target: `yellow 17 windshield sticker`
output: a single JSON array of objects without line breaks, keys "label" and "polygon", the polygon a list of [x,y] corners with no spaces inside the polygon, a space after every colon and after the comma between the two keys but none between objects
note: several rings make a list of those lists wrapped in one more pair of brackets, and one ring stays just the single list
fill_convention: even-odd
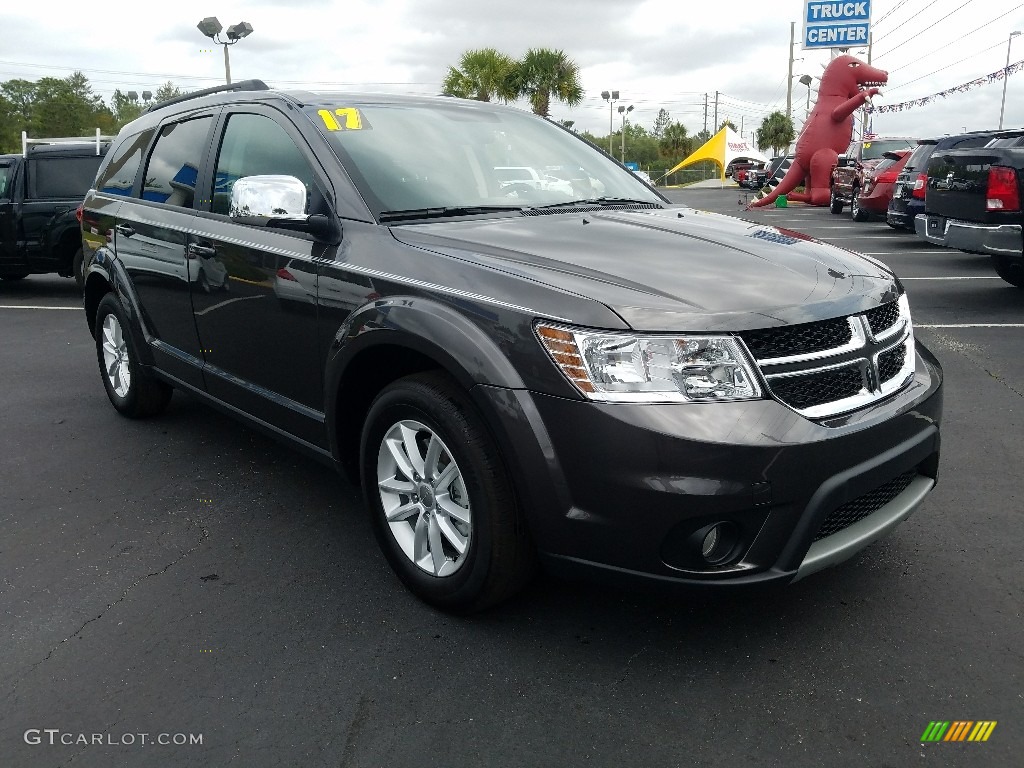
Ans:
[{"label": "yellow 17 windshield sticker", "polygon": [[331,131],[348,130],[361,130],[369,127],[358,109],[354,108],[337,108],[333,113],[327,109],[322,109],[318,110],[318,114],[323,121],[327,130]]}]

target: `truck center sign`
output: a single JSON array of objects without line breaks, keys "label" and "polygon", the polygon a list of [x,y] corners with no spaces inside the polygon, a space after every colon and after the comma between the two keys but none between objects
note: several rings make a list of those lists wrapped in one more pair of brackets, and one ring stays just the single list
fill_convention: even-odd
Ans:
[{"label": "truck center sign", "polygon": [[871,0],[849,0],[845,2],[829,2],[822,0],[805,0],[802,46],[807,49],[865,46],[869,43]]}]

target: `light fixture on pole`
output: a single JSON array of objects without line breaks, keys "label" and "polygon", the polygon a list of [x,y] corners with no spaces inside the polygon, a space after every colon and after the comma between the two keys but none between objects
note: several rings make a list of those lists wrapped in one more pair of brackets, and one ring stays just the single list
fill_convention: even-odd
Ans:
[{"label": "light fixture on pole", "polygon": [[1013,37],[1020,35],[1021,31],[1012,31],[1009,36],[1007,48],[1006,67],[1003,74],[1003,88],[999,122],[999,129],[1002,130],[1005,107],[1006,91],[1007,87],[1009,60],[1010,62],[1010,50]]},{"label": "light fixture on pole", "polygon": [[633,104],[627,107],[620,105],[617,110],[622,118],[621,143],[621,161],[625,164],[625,133],[626,117],[634,108]]},{"label": "light fixture on pole", "polygon": [[805,116],[805,123],[809,115],[810,107],[810,99],[811,85],[813,81],[813,76],[805,74],[799,78],[799,82],[807,87],[807,100]]},{"label": "light fixture on pole", "polygon": [[216,43],[224,46],[224,59],[226,83],[231,85],[231,78],[228,46],[233,45],[253,32],[253,26],[247,22],[240,22],[229,27],[226,32],[227,40],[221,40],[219,36],[223,28],[217,17],[205,17],[197,26],[200,32]]},{"label": "light fixture on pole", "polygon": [[620,94],[618,90],[609,91],[601,91],[601,98],[609,102],[609,151],[609,155],[613,155],[612,140],[613,127],[614,107],[615,102],[619,100]]}]

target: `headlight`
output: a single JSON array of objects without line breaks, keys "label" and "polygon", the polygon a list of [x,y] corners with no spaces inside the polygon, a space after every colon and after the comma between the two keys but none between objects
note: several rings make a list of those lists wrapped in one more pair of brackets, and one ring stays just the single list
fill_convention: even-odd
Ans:
[{"label": "headlight", "polygon": [[629,334],[581,330],[538,324],[537,332],[543,346],[563,373],[582,394],[593,400],[625,402],[683,402],[757,399],[761,397],[761,391],[740,341],[730,336],[682,336]]}]

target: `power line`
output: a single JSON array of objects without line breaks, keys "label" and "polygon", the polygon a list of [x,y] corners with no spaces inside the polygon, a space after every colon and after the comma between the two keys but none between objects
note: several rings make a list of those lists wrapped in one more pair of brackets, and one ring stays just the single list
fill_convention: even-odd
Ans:
[{"label": "power line", "polygon": [[[930,27],[933,28],[943,21],[963,8],[974,1],[972,0],[965,0],[965,2],[941,18]],[[915,39],[915,37],[911,36],[899,44],[884,53],[879,54],[879,58],[882,56],[887,55],[898,49],[909,42]]]},{"label": "power line", "polygon": [[892,15],[908,2],[908,0],[901,0],[897,4],[874,23],[875,26],[881,23],[890,16]]},{"label": "power line", "polygon": [[877,39],[873,40],[873,44],[877,44],[879,42],[883,39],[889,36],[905,25],[911,21],[916,18],[916,15],[911,15],[906,19],[888,32],[881,36]]},{"label": "power line", "polygon": [[906,82],[888,90],[891,91],[903,87],[931,76],[935,74],[972,58],[978,55],[1003,45],[1003,40],[991,46],[938,69],[927,74]]}]

